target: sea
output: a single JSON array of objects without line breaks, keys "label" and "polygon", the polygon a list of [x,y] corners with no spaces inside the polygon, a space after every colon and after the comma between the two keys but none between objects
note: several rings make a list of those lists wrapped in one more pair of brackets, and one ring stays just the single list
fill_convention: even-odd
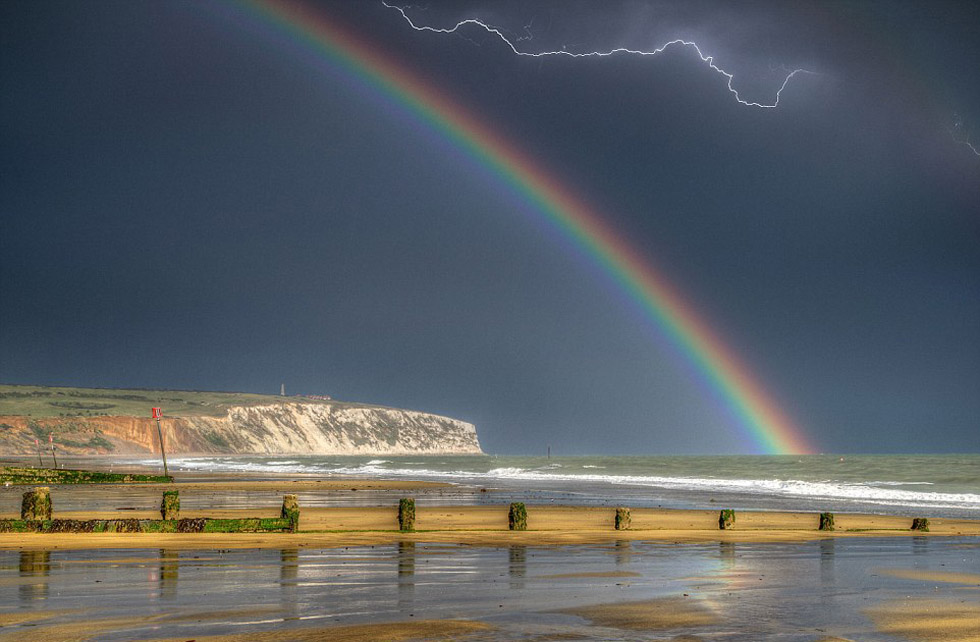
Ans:
[{"label": "sea", "polygon": [[[501,503],[517,501],[571,505],[615,505],[694,509],[727,508],[751,510],[858,513],[980,519],[980,454],[935,455],[673,456],[566,456],[542,457],[505,455],[364,457],[338,456],[226,456],[170,458],[171,470],[207,472],[236,472],[257,477],[286,474],[329,478],[360,477],[444,481],[459,486],[454,493],[428,495],[420,499],[423,503]],[[142,459],[131,463],[152,467],[160,464],[159,459]]]}]

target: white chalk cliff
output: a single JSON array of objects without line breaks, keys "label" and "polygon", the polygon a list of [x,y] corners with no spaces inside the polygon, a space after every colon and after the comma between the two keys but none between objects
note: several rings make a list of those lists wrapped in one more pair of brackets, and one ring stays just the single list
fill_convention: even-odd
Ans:
[{"label": "white chalk cliff", "polygon": [[[224,416],[180,416],[163,418],[161,426],[168,453],[181,454],[353,455],[448,454],[482,454],[475,427],[469,423],[446,417],[415,411],[337,402],[290,401],[269,404],[230,407]],[[33,427],[49,427],[57,433],[59,449],[76,454],[103,452],[127,453],[140,452],[160,452],[155,423],[150,418],[129,416],[59,417],[31,419],[20,416],[0,417],[5,427],[3,442],[9,454],[33,454],[35,450]],[[92,436],[106,440],[105,448],[93,446]]]}]

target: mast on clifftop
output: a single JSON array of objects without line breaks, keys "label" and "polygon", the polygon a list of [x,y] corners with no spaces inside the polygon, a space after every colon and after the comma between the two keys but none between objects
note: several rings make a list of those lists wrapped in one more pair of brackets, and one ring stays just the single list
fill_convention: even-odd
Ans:
[{"label": "mast on clifftop", "polygon": [[161,427],[162,409],[160,408],[152,408],[152,416],[156,421],[158,431],[158,435],[163,462],[165,476],[169,476],[164,444]]}]

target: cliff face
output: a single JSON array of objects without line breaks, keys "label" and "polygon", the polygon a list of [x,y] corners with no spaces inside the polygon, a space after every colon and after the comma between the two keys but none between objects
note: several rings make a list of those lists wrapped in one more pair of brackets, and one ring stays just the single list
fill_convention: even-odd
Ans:
[{"label": "cliff face", "polygon": [[[482,454],[473,424],[445,417],[407,410],[341,404],[286,401],[281,403],[230,408],[225,416],[165,417],[161,423],[167,452],[173,454],[270,454],[376,455],[421,454]],[[47,434],[52,434],[59,451],[80,454],[115,452],[120,453],[159,452],[156,422],[149,418],[123,416],[30,418],[21,416],[0,417],[0,443],[7,454],[32,455],[36,453],[34,438],[42,438],[41,448],[48,448]]]}]

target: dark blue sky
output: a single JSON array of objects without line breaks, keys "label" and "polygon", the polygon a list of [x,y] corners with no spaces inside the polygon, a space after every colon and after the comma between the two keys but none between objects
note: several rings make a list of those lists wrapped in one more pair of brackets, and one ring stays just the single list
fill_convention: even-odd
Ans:
[{"label": "dark blue sky", "polygon": [[[535,212],[425,126],[229,2],[35,2],[0,4],[0,382],[203,389],[311,393],[435,412],[473,421],[490,452],[629,453],[748,452],[756,449],[602,272],[574,252]],[[313,5],[451,96],[582,194],[685,294],[823,452],[977,452],[980,417],[980,157],[958,140],[980,141],[980,8],[973,2],[724,3],[578,2],[430,2],[409,12],[418,22],[445,27],[472,15],[499,26],[529,50],[651,48],[677,36],[692,39],[735,77],[733,84],[747,99],[770,102],[788,67],[817,72],[791,80],[777,109],[745,108],[690,51],[670,50],[654,58],[522,59],[476,29],[449,35],[416,32],[394,11],[367,0]]]}]

